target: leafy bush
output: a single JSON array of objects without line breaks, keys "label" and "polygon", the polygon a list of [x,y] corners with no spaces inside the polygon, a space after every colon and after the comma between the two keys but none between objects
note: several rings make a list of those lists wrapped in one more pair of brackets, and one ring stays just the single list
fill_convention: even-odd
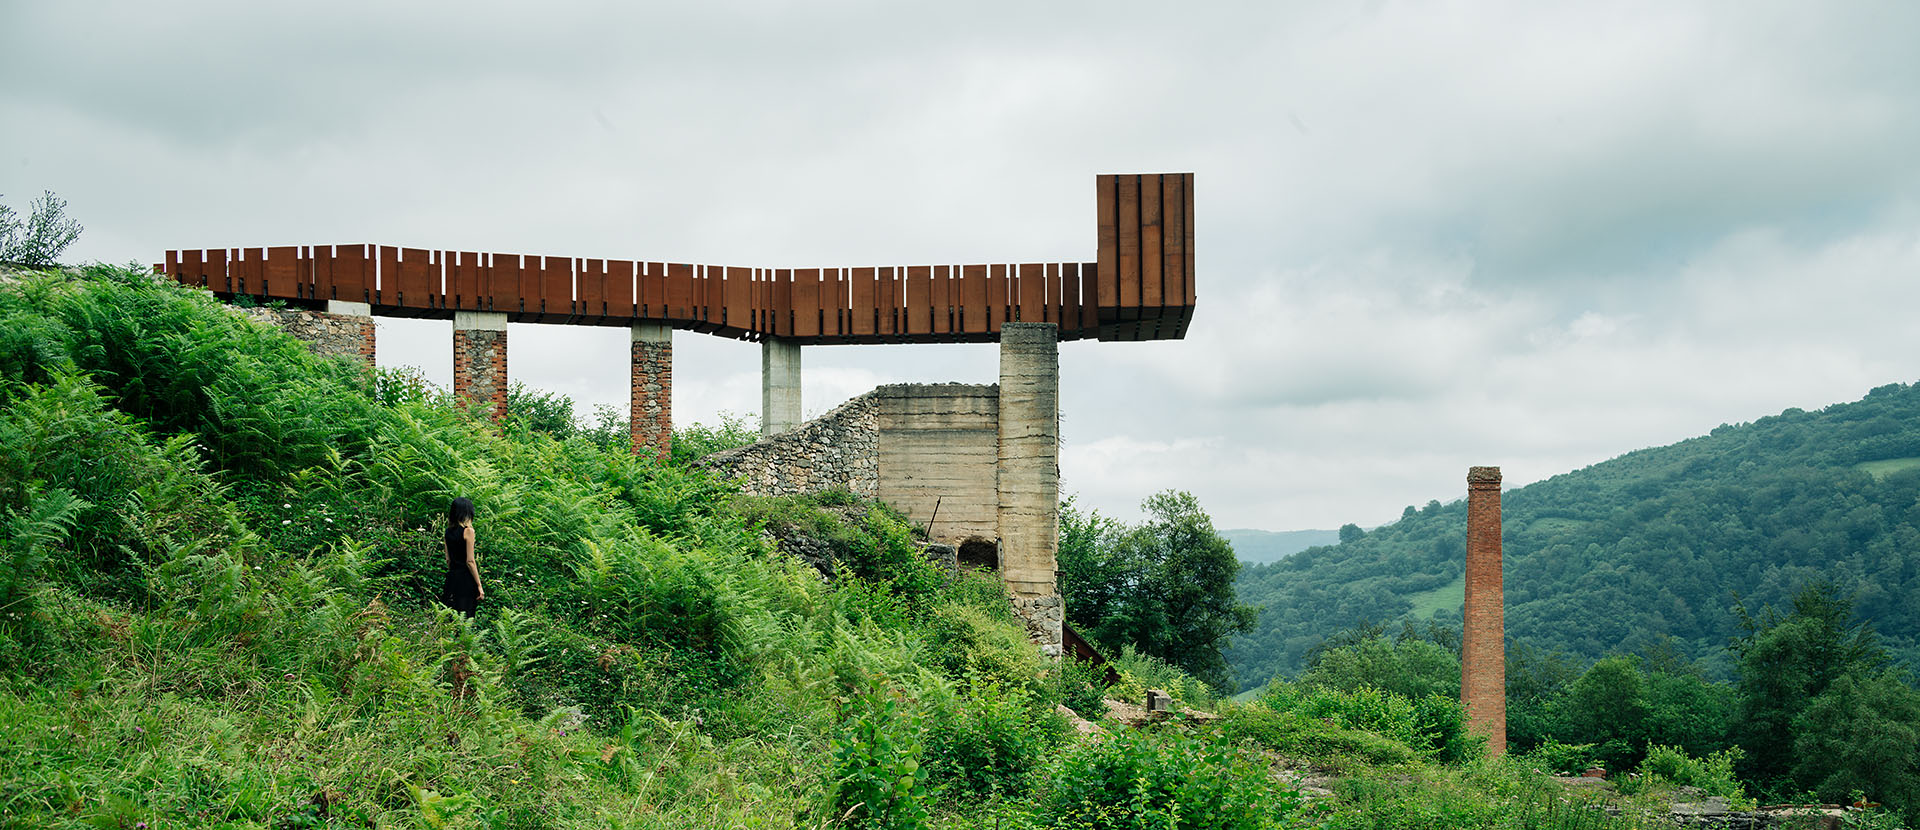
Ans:
[{"label": "leafy bush", "polygon": [[10,207],[0,203],[0,261],[14,262],[36,266],[53,265],[66,248],[77,239],[83,229],[79,223],[65,215],[66,202],[46,190],[40,198],[31,203],[29,215],[24,224]]},{"label": "leafy bush", "polygon": [[1237,830],[1278,826],[1300,805],[1297,793],[1273,782],[1261,760],[1247,756],[1224,739],[1201,739],[1174,729],[1122,731],[1101,741],[1083,743],[1068,751],[1055,766],[1038,799],[1042,826],[1098,829],[1197,828]]},{"label": "leafy bush", "polygon": [[1623,789],[1645,788],[1662,784],[1697,787],[1709,795],[1726,797],[1731,803],[1752,805],[1743,786],[1735,777],[1734,768],[1743,752],[1737,747],[1714,753],[1704,758],[1694,758],[1676,747],[1656,745],[1648,748],[1640,767],[1638,780]]},{"label": "leafy bush", "polygon": [[1042,766],[1048,753],[1065,741],[1069,731],[1064,720],[1023,686],[1004,686],[985,677],[975,676],[962,693],[935,708],[927,726],[925,760],[933,781],[949,798],[1023,794],[1031,787],[1033,774]]},{"label": "leafy bush", "polygon": [[933,608],[925,618],[926,643],[932,663],[942,669],[948,678],[956,680],[975,678],[1000,686],[1016,686],[1037,690],[1039,677],[1046,667],[1036,649],[1027,641],[1023,630],[1003,624],[992,615],[973,605],[945,603]]},{"label": "leafy bush", "polygon": [[671,447],[671,461],[676,465],[684,466],[713,453],[750,445],[760,440],[760,431],[746,422],[744,418],[729,412],[721,412],[719,425],[711,426],[695,423],[673,431]]},{"label": "leafy bush", "polygon": [[[1302,718],[1320,720],[1344,729],[1379,735],[1437,762],[1458,764],[1479,756],[1483,742],[1466,734],[1464,710],[1457,701],[1434,695],[1415,700],[1367,686],[1348,691],[1293,684],[1277,681],[1266,687],[1256,704],[1277,712],[1293,713]],[[1355,746],[1378,754],[1380,747]]]},{"label": "leafy bush", "polygon": [[928,770],[921,764],[923,716],[875,680],[849,702],[846,720],[834,738],[835,780],[828,793],[827,806],[836,821],[848,827],[887,830],[906,830],[925,826]]},{"label": "leafy bush", "polygon": [[1420,754],[1404,743],[1371,732],[1343,726],[1293,710],[1276,710],[1264,705],[1254,704],[1228,708],[1223,721],[1223,734],[1236,741],[1244,741],[1293,758],[1308,759],[1323,767],[1342,770],[1357,763],[1372,766],[1398,766],[1414,763]]},{"label": "leafy bush", "polygon": [[1592,744],[1578,743],[1574,744],[1562,743],[1549,737],[1525,756],[1531,762],[1547,773],[1559,775],[1575,775],[1593,766],[1598,761]]},{"label": "leafy bush", "polygon": [[1214,689],[1177,667],[1156,657],[1140,653],[1130,645],[1124,647],[1118,657],[1110,657],[1110,663],[1122,677],[1121,681],[1110,690],[1112,696],[1131,703],[1144,704],[1146,689],[1156,689],[1167,692],[1173,699],[1181,703],[1203,708],[1212,706],[1218,698]]},{"label": "leafy bush", "polygon": [[1082,717],[1092,721],[1107,715],[1106,694],[1102,673],[1090,663],[1068,657],[1060,659],[1047,675],[1047,685],[1050,696]]}]

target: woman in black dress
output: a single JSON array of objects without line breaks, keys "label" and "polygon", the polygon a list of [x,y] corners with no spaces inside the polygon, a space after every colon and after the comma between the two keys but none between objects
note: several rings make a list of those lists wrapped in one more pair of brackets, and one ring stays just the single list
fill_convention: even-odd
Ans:
[{"label": "woman in black dress", "polygon": [[472,525],[474,506],[470,499],[458,496],[450,503],[445,541],[448,568],[444,583],[441,601],[447,606],[472,618],[478,601],[485,597],[478,570],[475,549],[475,534]]}]

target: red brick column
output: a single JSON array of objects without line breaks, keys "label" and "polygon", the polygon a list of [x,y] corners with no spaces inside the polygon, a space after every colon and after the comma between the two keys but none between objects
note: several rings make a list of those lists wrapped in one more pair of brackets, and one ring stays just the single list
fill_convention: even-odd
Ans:
[{"label": "red brick column", "polygon": [[1502,567],[1501,468],[1475,466],[1468,473],[1468,526],[1467,531],[1461,700],[1467,711],[1470,732],[1487,737],[1489,755],[1502,756],[1506,748],[1506,728],[1504,658],[1504,625]]},{"label": "red brick column", "polygon": [[632,326],[630,376],[630,429],[633,453],[638,454],[645,452],[663,458],[670,452],[672,427],[671,405],[672,391],[672,328],[661,323],[640,323]]},{"label": "red brick column", "polygon": [[359,322],[360,334],[359,354],[364,360],[369,370],[376,368],[376,336],[377,326],[370,315]]},{"label": "red brick column", "polygon": [[482,312],[456,312],[453,336],[454,390],[456,396],[470,403],[484,402],[488,405],[491,419],[498,421],[506,416],[508,386],[506,317],[504,313]]}]

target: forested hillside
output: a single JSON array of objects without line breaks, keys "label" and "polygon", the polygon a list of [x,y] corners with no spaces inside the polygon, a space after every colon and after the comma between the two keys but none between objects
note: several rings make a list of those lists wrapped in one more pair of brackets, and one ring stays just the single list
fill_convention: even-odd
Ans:
[{"label": "forested hillside", "polygon": [[[1633,453],[1503,494],[1507,635],[1536,650],[1559,650],[1588,662],[1611,653],[1638,652],[1670,635],[1680,650],[1725,677],[1727,642],[1740,633],[1737,606],[1785,608],[1801,586],[1830,578],[1881,635],[1892,654],[1911,665],[1920,663],[1920,411],[1920,386],[1892,384],[1873,389],[1864,399],[1811,412],[1794,409],[1747,424],[1719,426],[1706,436]],[[1357,539],[1242,570],[1238,582],[1240,600],[1263,608],[1256,630],[1235,640],[1229,655],[1240,684],[1254,685],[1302,670],[1306,654],[1325,637],[1360,624],[1431,620],[1459,625],[1466,503],[1435,501]]]}]

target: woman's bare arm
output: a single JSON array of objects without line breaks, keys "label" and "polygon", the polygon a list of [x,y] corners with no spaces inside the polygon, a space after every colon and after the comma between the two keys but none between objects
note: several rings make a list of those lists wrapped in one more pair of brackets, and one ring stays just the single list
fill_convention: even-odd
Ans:
[{"label": "woman's bare arm", "polygon": [[474,580],[478,598],[484,599],[485,594],[483,585],[477,565],[477,548],[475,540],[475,530],[469,525],[463,528],[463,534],[466,544],[466,564]]}]

